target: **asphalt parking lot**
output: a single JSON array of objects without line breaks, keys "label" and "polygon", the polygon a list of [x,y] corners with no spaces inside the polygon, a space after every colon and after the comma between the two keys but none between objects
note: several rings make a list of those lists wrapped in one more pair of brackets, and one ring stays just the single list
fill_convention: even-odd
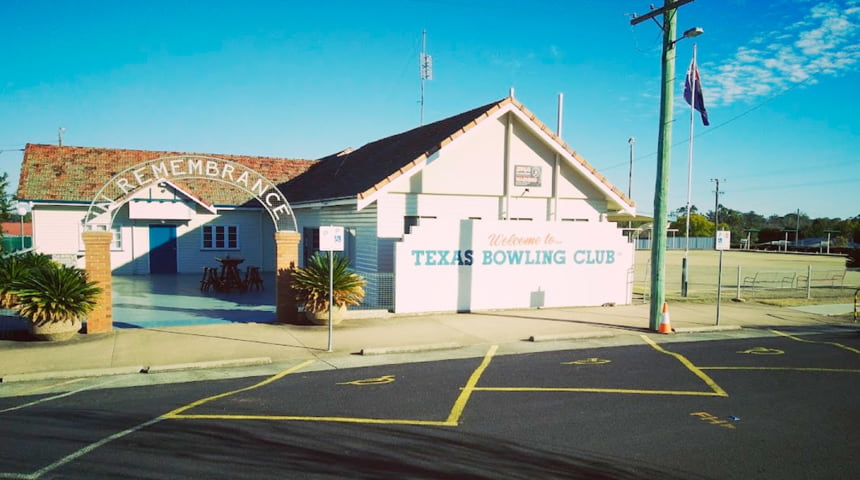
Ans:
[{"label": "asphalt parking lot", "polygon": [[[768,336],[708,342],[661,342],[660,336],[642,335],[640,344],[622,347],[563,350],[516,355],[498,355],[495,346],[488,346],[483,357],[343,369],[314,370],[313,360],[298,362],[273,376],[128,388],[74,389],[61,393],[0,398],[3,458],[0,462],[0,478],[30,478],[121,476],[135,466],[107,460],[117,455],[126,458],[130,447],[138,453],[131,461],[146,472],[198,472],[238,458],[254,463],[235,447],[264,432],[286,443],[302,443],[294,429],[345,432],[374,439],[381,428],[442,428],[453,442],[462,435],[545,448],[542,454],[587,451],[642,472],[642,461],[669,477],[689,473],[706,478],[741,478],[755,471],[790,478],[857,472],[860,416],[856,407],[860,369],[860,338],[855,331],[810,335],[773,329]],[[206,437],[205,450],[220,456],[207,467],[185,464],[201,446],[201,436]],[[264,476],[281,472],[285,466],[274,462],[259,473]],[[350,444],[352,450],[381,448],[372,441],[366,446]],[[318,478],[336,477],[341,471],[334,469]],[[452,465],[455,472],[475,465]],[[399,458],[407,467],[411,459]]]}]

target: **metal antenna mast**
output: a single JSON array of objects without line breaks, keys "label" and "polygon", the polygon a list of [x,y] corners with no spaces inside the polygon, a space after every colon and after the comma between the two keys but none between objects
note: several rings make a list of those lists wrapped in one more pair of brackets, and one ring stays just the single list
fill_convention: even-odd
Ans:
[{"label": "metal antenna mast", "polygon": [[426,53],[426,29],[422,31],[422,50],[419,56],[419,64],[421,84],[420,93],[420,123],[422,126],[424,122],[425,84],[425,80],[432,80],[432,57]]}]

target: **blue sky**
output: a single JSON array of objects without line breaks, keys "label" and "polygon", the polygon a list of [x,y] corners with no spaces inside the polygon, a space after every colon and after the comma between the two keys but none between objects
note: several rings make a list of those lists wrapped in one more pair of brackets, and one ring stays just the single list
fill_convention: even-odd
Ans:
[{"label": "blue sky", "polygon": [[[0,3],[0,58],[0,170],[9,173],[14,193],[25,143],[57,143],[58,128],[65,127],[65,145],[315,158],[417,127],[420,121],[418,60],[422,30],[427,29],[427,50],[433,59],[433,79],[425,84],[425,122],[431,122],[506,97],[513,87],[517,99],[555,130],[558,93],[564,93],[563,139],[623,191],[628,191],[629,137],[635,137],[633,197],[641,213],[653,212],[659,103],[661,32],[653,20],[630,26],[631,13],[647,14],[650,1],[516,0],[278,1],[76,1],[6,0]],[[695,41],[710,127],[695,122],[692,200],[703,211],[714,209],[714,178],[720,178],[721,204],[737,210],[779,215],[800,211],[814,217],[852,217],[860,214],[860,91],[860,0],[697,0],[678,9],[678,33],[694,26],[704,28],[705,35],[677,42],[676,86],[669,209],[686,206],[690,115],[680,93]]]}]

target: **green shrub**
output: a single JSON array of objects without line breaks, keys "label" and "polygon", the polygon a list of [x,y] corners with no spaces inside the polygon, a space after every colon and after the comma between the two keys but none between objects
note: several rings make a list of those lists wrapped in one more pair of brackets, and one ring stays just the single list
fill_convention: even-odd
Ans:
[{"label": "green shrub", "polygon": [[[305,267],[292,269],[292,286],[295,292],[297,301],[303,306],[305,311],[314,312],[323,312],[329,310],[329,272],[330,268],[328,255],[318,252],[309,258]],[[349,258],[334,253],[332,270],[333,288],[333,302],[335,306],[340,307],[359,305],[364,298],[365,294],[364,287],[366,283],[365,279],[349,269]]]},{"label": "green shrub", "polygon": [[14,286],[18,282],[26,279],[30,272],[35,269],[55,265],[49,256],[30,252],[22,255],[12,255],[4,257],[0,257],[0,308],[10,309],[14,308],[17,297]]},{"label": "green shrub", "polygon": [[88,281],[85,271],[78,268],[51,263],[46,265],[31,269],[23,279],[18,280],[12,284],[12,289],[17,298],[14,308],[20,315],[36,325],[44,325],[83,317],[96,306],[98,296],[102,291],[94,282]]}]

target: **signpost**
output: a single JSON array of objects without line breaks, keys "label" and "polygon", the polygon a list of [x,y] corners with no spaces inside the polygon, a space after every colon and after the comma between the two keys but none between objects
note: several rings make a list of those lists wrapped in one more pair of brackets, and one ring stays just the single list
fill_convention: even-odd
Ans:
[{"label": "signpost", "polygon": [[715,247],[719,252],[718,274],[717,287],[717,296],[716,317],[716,321],[715,325],[719,325],[720,317],[721,293],[722,264],[723,256],[723,251],[730,249],[730,245],[731,231],[716,231],[716,238]]},{"label": "signpost", "polygon": [[327,251],[329,259],[329,295],[328,308],[329,312],[328,325],[329,334],[328,337],[328,345],[327,352],[333,352],[333,261],[333,252],[337,251],[339,252],[344,250],[344,227],[330,226],[320,227],[319,234],[319,239],[320,251]]}]

